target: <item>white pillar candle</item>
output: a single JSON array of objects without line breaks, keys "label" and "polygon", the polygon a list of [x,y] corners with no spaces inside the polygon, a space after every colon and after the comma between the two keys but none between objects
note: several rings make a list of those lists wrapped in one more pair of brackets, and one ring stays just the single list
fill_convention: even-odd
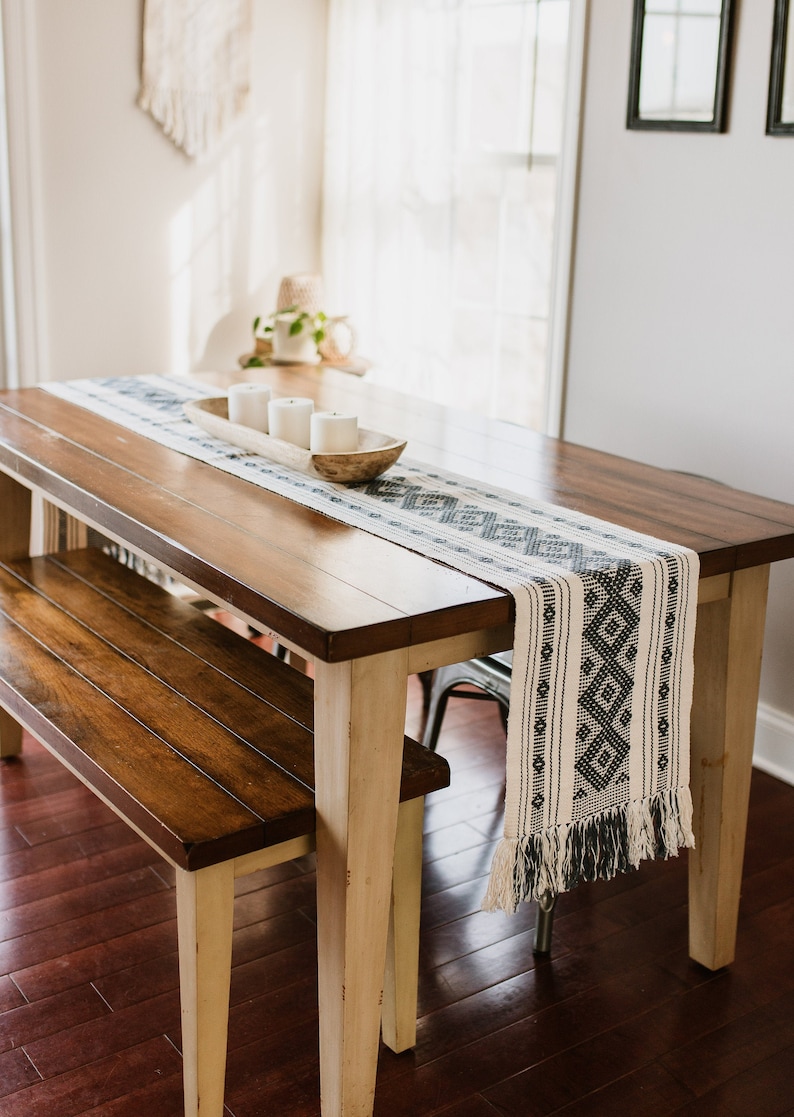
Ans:
[{"label": "white pillar candle", "polygon": [[269,431],[268,407],[271,396],[271,389],[264,385],[246,382],[231,385],[228,390],[228,417],[230,421],[250,427],[265,433]]},{"label": "white pillar candle", "polygon": [[316,412],[311,415],[310,448],[312,453],[342,453],[353,452],[358,449],[358,423],[357,416],[333,412]]},{"label": "white pillar candle", "polygon": [[313,401],[308,398],[287,398],[272,399],[269,404],[269,427],[271,436],[294,444],[304,449],[310,449],[310,422],[313,409]]}]

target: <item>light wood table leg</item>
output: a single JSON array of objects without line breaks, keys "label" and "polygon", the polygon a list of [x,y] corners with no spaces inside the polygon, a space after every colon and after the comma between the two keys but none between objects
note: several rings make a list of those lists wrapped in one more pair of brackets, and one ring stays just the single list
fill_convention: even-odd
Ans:
[{"label": "light wood table leg", "polygon": [[193,872],[177,869],[177,902],[184,1095],[185,1117],[223,1117],[230,989],[234,892],[234,862],[228,861]]},{"label": "light wood table leg", "polygon": [[[0,473],[0,508],[2,512],[2,520],[0,524],[0,558],[10,560],[26,557],[30,552],[31,491],[7,475]],[[0,757],[18,756],[22,747],[22,727],[6,710],[0,709]]]},{"label": "light wood table leg", "polygon": [[403,649],[341,664],[315,663],[315,776],[317,819],[317,874],[321,1100],[323,1117],[370,1117],[373,1105],[380,1027],[381,1009],[407,693],[407,651]]},{"label": "light wood table leg", "polygon": [[695,680],[692,719],[691,783],[694,809],[695,850],[689,852],[689,930],[691,958],[712,970],[728,965],[734,958],[765,619],[769,566],[762,566],[732,573],[730,597],[699,606],[695,646]]}]

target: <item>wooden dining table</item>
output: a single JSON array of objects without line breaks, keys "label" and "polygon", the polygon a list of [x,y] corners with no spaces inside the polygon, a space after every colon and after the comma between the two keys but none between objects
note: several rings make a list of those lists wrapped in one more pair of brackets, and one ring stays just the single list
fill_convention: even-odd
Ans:
[{"label": "wooden dining table", "polygon": [[[38,388],[0,391],[0,558],[29,553],[31,494],[136,553],[312,663],[315,680],[319,1009],[322,1113],[327,1117],[362,1117],[372,1112],[378,1052],[380,1011],[408,678],[410,674],[512,647],[514,604],[509,594],[381,538],[342,524],[130,431]],[[321,409],[352,410],[367,428],[406,438],[410,457],[690,548],[701,557],[690,762],[696,848],[689,854],[689,949],[692,959],[713,970],[728,964],[734,953],[770,562],[794,557],[794,506],[676,471],[661,469],[409,397],[330,368],[277,367],[201,375],[209,395],[239,379],[269,382],[277,394],[311,396]],[[13,734],[17,727],[0,710],[0,733]]]}]

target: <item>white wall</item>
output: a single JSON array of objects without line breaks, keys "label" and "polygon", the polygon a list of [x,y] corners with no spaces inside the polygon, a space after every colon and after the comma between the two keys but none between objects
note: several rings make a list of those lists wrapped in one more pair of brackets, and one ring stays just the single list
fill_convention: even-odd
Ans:
[{"label": "white wall", "polygon": [[[721,135],[628,131],[625,126],[632,5],[631,0],[597,0],[591,3],[565,437],[662,466],[695,471],[751,491],[794,503],[794,314],[791,269],[794,258],[794,139],[765,136],[773,0],[737,5],[728,132]],[[794,781],[794,562],[773,566],[761,696],[762,704],[757,753],[767,753],[766,765],[782,765]]]},{"label": "white wall", "polygon": [[153,120],[136,106],[140,72],[142,2],[132,0],[35,0],[34,38],[43,221],[40,290],[52,378],[231,367],[249,346],[251,321],[256,313],[270,313],[281,275],[318,266],[326,0],[254,0],[254,62],[250,109],[231,135],[204,162],[191,161],[168,141]]}]

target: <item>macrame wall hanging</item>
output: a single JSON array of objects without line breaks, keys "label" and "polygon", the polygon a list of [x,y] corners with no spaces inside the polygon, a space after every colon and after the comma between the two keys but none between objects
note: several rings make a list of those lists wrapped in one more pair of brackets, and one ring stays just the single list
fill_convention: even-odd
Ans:
[{"label": "macrame wall hanging", "polygon": [[138,104],[158,122],[167,136],[190,157],[201,156],[221,137],[234,119],[245,109],[250,89],[252,0],[145,0],[144,11],[142,78]]}]

